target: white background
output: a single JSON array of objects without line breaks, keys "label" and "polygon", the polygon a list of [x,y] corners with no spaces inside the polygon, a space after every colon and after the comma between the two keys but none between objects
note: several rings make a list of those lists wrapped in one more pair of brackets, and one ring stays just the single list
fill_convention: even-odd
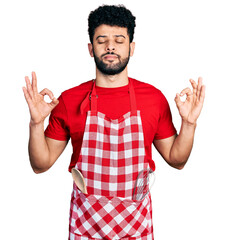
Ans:
[{"label": "white background", "polygon": [[[227,184],[228,180],[227,171],[227,96],[226,83],[228,79],[228,43],[227,28],[228,18],[226,0],[196,0],[186,1],[182,0],[134,1],[121,1],[137,17],[135,37],[136,47],[135,54],[129,63],[129,76],[154,85],[164,93],[170,103],[174,124],[179,132],[180,126],[180,118],[174,102],[175,94],[190,85],[189,78],[197,79],[201,75],[206,86],[206,97],[204,107],[198,122],[192,154],[185,168],[179,171],[169,167],[155,150],[153,157],[156,163],[156,182],[152,189],[154,233],[156,240],[201,240],[228,239],[227,226],[228,203]],[[55,164],[48,172],[38,175],[34,174],[29,163],[27,147],[29,135],[29,112],[22,90],[25,75],[31,76],[32,70],[37,73],[39,91],[46,87],[52,90],[56,97],[63,91],[95,77],[95,69],[93,59],[88,55],[87,44],[89,40],[87,32],[87,19],[89,12],[103,3],[116,4],[121,2],[115,1],[38,0],[6,0],[0,2],[0,77],[1,91],[0,95],[1,113],[0,122],[1,130],[0,185],[1,183],[0,214],[1,226],[0,239],[9,240],[16,239],[31,240],[63,240],[68,238],[68,221],[72,183],[72,179],[67,170],[70,160],[72,150],[71,143]]]}]

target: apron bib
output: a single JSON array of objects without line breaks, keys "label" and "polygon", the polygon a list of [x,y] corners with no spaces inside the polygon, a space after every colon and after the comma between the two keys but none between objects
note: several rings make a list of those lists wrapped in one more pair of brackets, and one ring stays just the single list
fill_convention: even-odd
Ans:
[{"label": "apron bib", "polygon": [[71,201],[70,220],[70,231],[69,240],[98,240],[103,239],[107,240],[122,239],[153,240],[152,212],[151,197],[149,193],[142,201],[132,200],[133,191],[135,182],[140,171],[149,167],[149,163],[145,153],[144,138],[140,114],[136,107],[136,102],[134,89],[132,85],[131,79],[129,79],[129,91],[131,111],[117,119],[111,119],[104,114],[97,111],[97,99],[95,83],[94,80],[91,96],[91,110],[88,111],[82,145],[80,155],[75,167],[80,170],[85,179],[88,194],[82,193],[74,183]]}]

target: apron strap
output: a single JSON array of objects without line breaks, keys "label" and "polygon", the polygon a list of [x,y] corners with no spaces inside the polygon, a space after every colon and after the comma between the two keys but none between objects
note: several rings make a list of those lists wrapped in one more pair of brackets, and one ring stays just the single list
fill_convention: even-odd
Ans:
[{"label": "apron strap", "polygon": [[98,97],[96,93],[96,86],[95,88],[96,84],[96,82],[97,81],[93,80],[93,84],[92,91],[90,96],[91,104],[91,114],[96,114],[97,112],[97,99]]},{"label": "apron strap", "polygon": [[[129,81],[129,93],[130,99],[131,113],[135,115],[137,114],[137,111],[136,100],[134,88],[132,82],[133,81],[129,78],[128,77]],[[96,93],[96,82],[94,79],[91,95],[90,93],[91,107],[91,114],[96,114],[97,112],[97,103],[98,95]]]},{"label": "apron strap", "polygon": [[137,114],[137,108],[136,101],[135,92],[132,81],[129,77],[129,91],[130,99],[131,113],[135,115]]}]

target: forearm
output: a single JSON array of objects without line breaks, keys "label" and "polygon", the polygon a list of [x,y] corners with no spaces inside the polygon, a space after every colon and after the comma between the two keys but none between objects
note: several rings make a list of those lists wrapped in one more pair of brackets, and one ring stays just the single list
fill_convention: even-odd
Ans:
[{"label": "forearm", "polygon": [[169,161],[172,166],[179,169],[182,169],[186,163],[190,155],[192,149],[194,137],[196,126],[196,124],[190,124],[182,121],[181,129],[180,130],[179,134],[176,138],[173,144],[170,152]]},{"label": "forearm", "polygon": [[29,148],[29,152],[30,162],[34,172],[39,173],[44,171],[48,169],[49,167],[49,152],[48,145],[45,138],[44,131],[44,123],[39,123],[41,124],[30,124],[30,129]]}]

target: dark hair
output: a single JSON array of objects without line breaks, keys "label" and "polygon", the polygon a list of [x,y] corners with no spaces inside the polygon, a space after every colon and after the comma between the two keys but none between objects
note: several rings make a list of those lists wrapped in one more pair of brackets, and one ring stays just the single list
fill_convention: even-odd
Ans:
[{"label": "dark hair", "polygon": [[89,27],[88,29],[90,41],[92,44],[95,31],[96,28],[103,24],[113,26],[126,27],[127,29],[130,41],[131,42],[133,41],[134,31],[135,26],[136,26],[135,22],[135,18],[129,10],[123,5],[103,5],[92,11],[91,11],[88,19],[88,23]]}]

